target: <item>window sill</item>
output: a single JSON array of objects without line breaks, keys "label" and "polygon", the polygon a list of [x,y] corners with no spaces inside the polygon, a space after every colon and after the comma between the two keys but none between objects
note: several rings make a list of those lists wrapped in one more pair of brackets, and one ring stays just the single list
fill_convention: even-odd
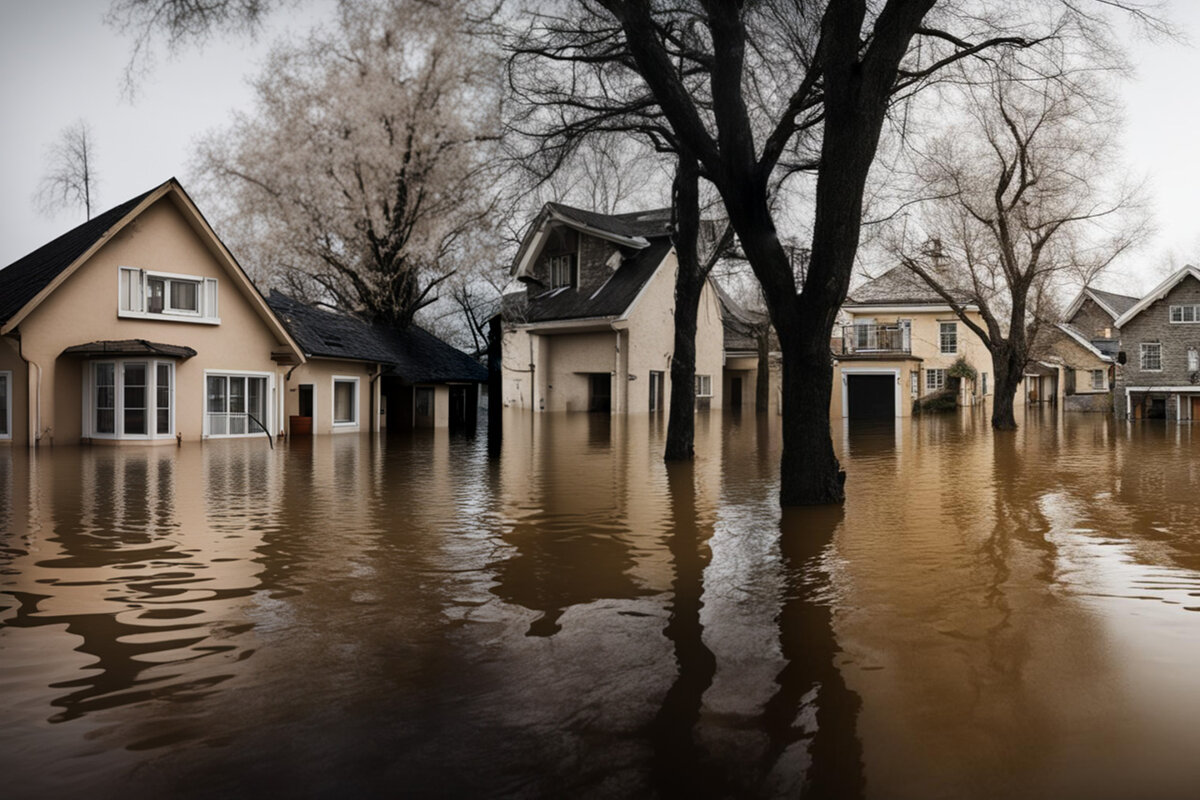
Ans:
[{"label": "window sill", "polygon": [[122,319],[135,319],[168,322],[179,322],[195,324],[220,325],[220,318],[196,316],[196,315],[138,312],[119,310],[118,317]]}]

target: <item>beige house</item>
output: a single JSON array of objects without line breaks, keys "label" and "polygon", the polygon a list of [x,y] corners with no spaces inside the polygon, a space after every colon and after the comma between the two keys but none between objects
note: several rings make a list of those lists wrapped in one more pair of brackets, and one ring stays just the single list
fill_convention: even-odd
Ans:
[{"label": "beige house", "polygon": [[310,306],[273,291],[267,302],[303,350],[306,361],[288,372],[284,402],[288,434],[299,435],[303,429],[318,434],[365,430],[370,419],[372,430],[404,430],[420,428],[474,429],[480,385],[488,379],[484,366],[414,324],[402,331],[368,323],[350,315]]},{"label": "beige house", "polygon": [[[606,216],[549,202],[530,227],[512,265],[511,275],[524,285],[524,291],[506,298],[502,339],[502,401],[505,406],[541,411],[589,411],[613,414],[661,413],[668,397],[674,332],[674,286],[677,264],[670,238],[670,210]],[[721,409],[724,360],[721,306],[711,283],[704,289],[699,310],[696,343],[697,405],[702,408]]]},{"label": "beige house", "polygon": [[310,347],[309,353],[262,297],[175,178],[80,225],[0,271],[0,444],[27,446],[79,443],[149,445],[285,433],[307,391],[317,433],[377,431],[383,422],[385,377],[416,376],[431,393],[408,392],[429,403],[431,424],[439,405],[435,388],[441,383],[447,421],[454,403],[445,375],[429,368],[428,352],[449,348],[421,331],[390,341],[388,352],[364,354]]},{"label": "beige house", "polygon": [[215,437],[261,436],[279,429],[285,370],[304,361],[298,347],[178,183],[173,179],[88,221],[0,271],[0,380],[4,385],[5,440],[21,445],[91,443],[161,444]]},{"label": "beige house", "polygon": [[[948,303],[920,278],[903,267],[896,267],[852,291],[842,309],[850,321],[842,326],[841,339],[834,342],[834,380],[830,412],[833,417],[858,418],[882,418],[910,416],[914,400],[942,390],[950,383],[949,369],[960,357],[977,371],[976,381],[961,380],[957,404],[973,406],[992,394],[991,357],[981,341],[956,315]],[[974,321],[984,324],[976,306],[966,303],[965,308]]]}]

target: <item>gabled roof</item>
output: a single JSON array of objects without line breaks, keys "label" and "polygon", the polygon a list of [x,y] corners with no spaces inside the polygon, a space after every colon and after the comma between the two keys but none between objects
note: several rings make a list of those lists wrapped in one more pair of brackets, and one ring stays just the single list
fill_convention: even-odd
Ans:
[{"label": "gabled roof", "polygon": [[152,189],[96,216],[14,262],[0,271],[0,325],[4,324],[74,263],[77,259],[115,231],[128,214],[157,189]]},{"label": "gabled roof", "polygon": [[487,380],[487,370],[472,358],[415,325],[403,331],[368,322],[342,313],[316,308],[273,290],[268,298],[269,305],[300,344],[306,356],[364,361],[384,365],[386,373],[396,375],[411,383],[482,382]]},{"label": "gabled roof", "polygon": [[642,238],[649,239],[662,236],[669,236],[671,232],[672,208],[664,208],[621,214],[603,214],[556,203],[547,203],[546,206],[559,217],[585,228],[627,238]]},{"label": "gabled roof", "polygon": [[556,203],[546,203],[525,233],[510,270],[511,275],[518,277],[526,275],[539,256],[547,240],[551,228],[564,225],[585,234],[597,237],[631,249],[646,248],[653,239],[671,236],[672,209],[659,209],[615,215],[602,214]]},{"label": "gabled roof", "polygon": [[104,245],[147,209],[162,199],[168,199],[218,262],[230,276],[262,320],[295,357],[303,358],[299,346],[273,313],[253,283],[217,235],[178,181],[172,177],[162,184],[123,203],[86,222],[15,262],[0,273],[0,334],[9,333],[48,296]]},{"label": "gabled roof", "polygon": [[1103,352],[1087,338],[1084,334],[1068,324],[1064,323],[1060,323],[1055,326],[1091,354],[1104,361],[1109,362],[1113,360],[1111,355]]},{"label": "gabled roof", "polygon": [[758,343],[757,335],[762,326],[767,323],[767,317],[764,313],[745,309],[732,298],[717,281],[709,279],[716,292],[721,306],[724,350],[728,352],[750,352],[757,351]]},{"label": "gabled roof", "polygon": [[1123,326],[1156,301],[1164,297],[1189,275],[1200,282],[1200,268],[1192,265],[1187,265],[1157,286],[1115,320],[1114,324],[1119,328]]},{"label": "gabled roof", "polygon": [[1065,315],[1066,320],[1072,319],[1079,311],[1086,299],[1090,298],[1114,320],[1118,318],[1138,302],[1138,298],[1099,290],[1089,287],[1085,287],[1068,308]]},{"label": "gabled roof", "polygon": [[533,323],[560,320],[573,320],[593,318],[614,318],[624,316],[673,247],[668,237],[662,237],[655,240],[629,258],[625,259],[605,283],[593,292],[563,287],[528,296],[528,301],[520,304],[510,302],[506,312],[510,320]]},{"label": "gabled roof", "polygon": [[[850,292],[844,305],[848,307],[861,306],[947,306],[946,300],[926,283],[922,278],[904,266],[896,266]],[[950,293],[959,304],[967,304],[971,300],[964,292],[956,291]]]}]

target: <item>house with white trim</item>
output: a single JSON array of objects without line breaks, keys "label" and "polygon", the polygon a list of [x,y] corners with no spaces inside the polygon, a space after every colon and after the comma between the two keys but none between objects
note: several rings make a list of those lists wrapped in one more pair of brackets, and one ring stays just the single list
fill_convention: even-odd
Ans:
[{"label": "house with white trim", "polygon": [[1114,321],[1120,331],[1121,345],[1116,372],[1114,411],[1119,418],[1200,421],[1200,268],[1189,264],[1165,280]]},{"label": "house with white trim", "polygon": [[[957,402],[960,406],[975,405],[994,393],[990,355],[979,338],[959,318],[945,299],[904,266],[897,266],[851,291],[842,310],[849,320],[833,343],[834,383],[831,399],[831,416],[847,418],[885,418],[910,416],[914,400],[942,391],[950,382],[950,367],[961,357],[977,371],[976,380],[960,380]],[[976,305],[961,297],[964,309],[982,327],[986,327]]]},{"label": "house with white trim", "polygon": [[156,445],[212,439],[262,437],[288,433],[290,420],[307,407],[319,434],[379,431],[386,411],[383,387],[393,387],[395,422],[403,422],[406,400],[412,427],[446,425],[453,416],[456,395],[462,398],[461,417],[473,419],[475,397],[486,370],[422,330],[380,332],[355,319],[305,310],[293,303],[272,309],[178,182],[174,178],[81,224],[0,271],[0,445],[107,444]]},{"label": "house with white trim", "polygon": [[[511,268],[511,276],[522,284],[522,291],[506,296],[502,316],[502,401],[505,406],[537,411],[589,411],[609,414],[662,413],[667,404],[674,337],[675,277],[678,266],[671,239],[671,211],[666,209],[615,215],[602,214],[548,202],[526,232]],[[698,408],[721,409],[724,361],[722,314],[718,296],[711,283],[702,290],[696,339],[696,386]]]}]

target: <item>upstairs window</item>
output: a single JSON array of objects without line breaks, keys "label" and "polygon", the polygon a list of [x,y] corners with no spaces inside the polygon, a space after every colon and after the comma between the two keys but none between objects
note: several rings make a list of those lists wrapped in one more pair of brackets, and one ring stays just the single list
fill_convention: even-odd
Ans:
[{"label": "upstairs window", "polygon": [[119,317],[154,318],[170,317],[178,320],[211,323],[219,322],[218,313],[218,284],[217,279],[155,272],[121,266],[120,271],[119,306]]},{"label": "upstairs window", "polygon": [[570,254],[565,254],[549,257],[547,260],[552,288],[557,288],[577,285],[577,273],[574,255]]},{"label": "upstairs window", "polygon": [[940,352],[943,354],[953,354],[957,353],[957,322],[940,322]]},{"label": "upstairs window", "polygon": [[1161,343],[1142,343],[1140,346],[1140,368],[1145,371],[1161,371],[1162,367],[1162,347]]},{"label": "upstairs window", "polygon": [[1200,351],[1194,348],[1190,348],[1187,353],[1187,370],[1190,372],[1195,372],[1200,371]]},{"label": "upstairs window", "polygon": [[1170,322],[1175,323],[1200,323],[1200,304],[1190,304],[1188,305],[1174,305],[1170,306]]}]

